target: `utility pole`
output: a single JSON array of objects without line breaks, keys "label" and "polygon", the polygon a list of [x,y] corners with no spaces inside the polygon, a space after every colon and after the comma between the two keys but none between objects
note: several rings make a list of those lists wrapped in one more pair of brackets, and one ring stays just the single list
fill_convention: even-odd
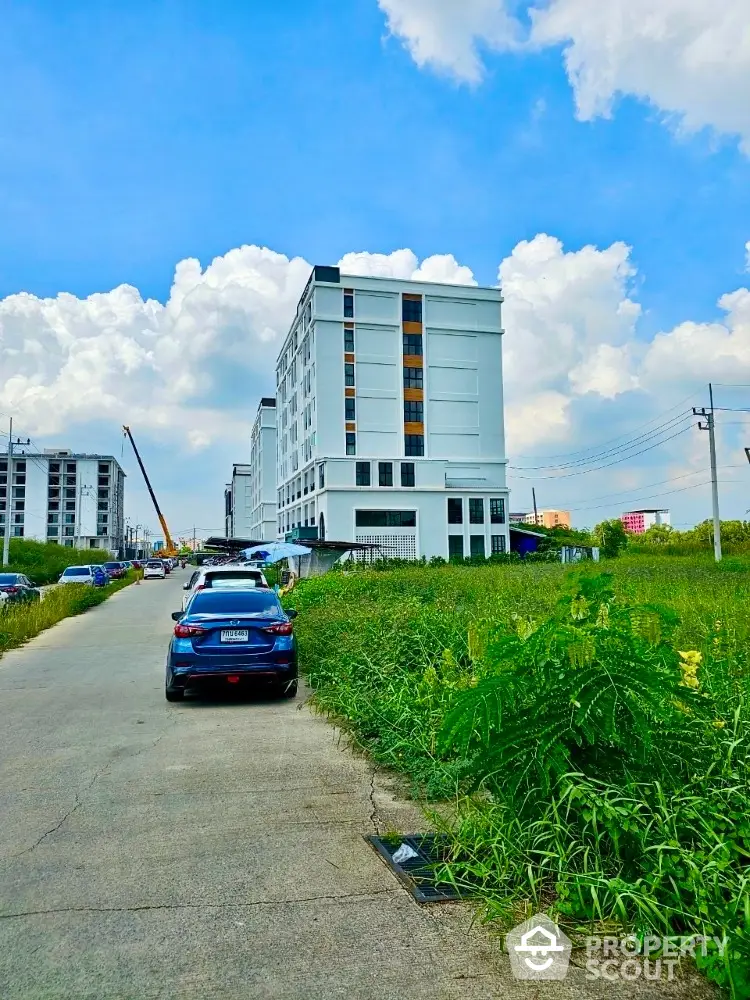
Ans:
[{"label": "utility pole", "polygon": [[705,407],[699,409],[694,407],[693,414],[704,418],[706,423],[699,421],[698,428],[709,432],[709,443],[711,474],[713,525],[713,536],[715,561],[720,562],[722,558],[720,524],[715,433],[715,413],[714,409],[712,384],[709,384],[710,407],[707,411]]},{"label": "utility pole", "polygon": [[192,539],[193,541],[192,550],[194,554],[196,550],[196,528],[194,525],[193,530],[193,534]]},{"label": "utility pole", "polygon": [[534,516],[534,523],[537,527],[538,523],[538,515],[535,488],[532,487],[532,493]]},{"label": "utility pole", "polygon": [[5,508],[5,519],[3,543],[3,551],[2,564],[5,568],[9,563],[9,552],[11,513],[12,479],[12,456],[13,452],[12,435],[12,428],[13,422],[11,416],[9,426],[7,457],[6,495]]}]

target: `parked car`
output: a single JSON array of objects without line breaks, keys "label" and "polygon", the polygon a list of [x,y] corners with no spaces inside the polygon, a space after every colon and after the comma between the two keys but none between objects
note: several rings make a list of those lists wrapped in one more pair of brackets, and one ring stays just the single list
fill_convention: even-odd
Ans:
[{"label": "parked car", "polygon": [[154,559],[155,560],[150,560],[145,563],[143,576],[144,580],[151,578],[157,578],[164,579],[166,576],[166,571],[163,561]]},{"label": "parked car", "polygon": [[39,600],[41,595],[40,591],[24,574],[6,573],[0,573],[0,591],[7,596],[3,604],[16,603],[25,603]]},{"label": "parked car", "polygon": [[296,695],[298,682],[297,651],[292,622],[298,612],[283,609],[276,594],[268,589],[254,587],[250,589],[210,589],[198,591],[191,599],[186,610],[174,612],[171,616],[176,623],[167,656],[165,693],[167,701],[178,701],[184,697],[186,689],[210,682],[225,684],[265,682],[277,696],[291,698]]},{"label": "parked car", "polygon": [[[61,584],[66,584],[101,585],[96,583],[98,571],[104,572],[102,566],[84,565],[78,566],[69,566],[63,572],[58,582]],[[108,578],[106,582],[110,582]]]},{"label": "parked car", "polygon": [[108,585],[111,581],[110,576],[101,564],[92,564],[91,568],[93,576],[93,585],[99,587]]},{"label": "parked car", "polygon": [[103,567],[112,579],[120,579],[125,577],[127,571],[125,566],[122,562],[116,561],[102,563]]},{"label": "parked car", "polygon": [[144,563],[140,560],[133,560],[131,564],[134,569],[141,569]]},{"label": "parked car", "polygon": [[257,588],[269,589],[265,574],[258,568],[235,565],[236,566],[218,566],[203,566],[193,572],[189,579],[183,586],[184,594],[182,603],[183,611],[194,594],[201,590],[238,588],[242,589]]}]

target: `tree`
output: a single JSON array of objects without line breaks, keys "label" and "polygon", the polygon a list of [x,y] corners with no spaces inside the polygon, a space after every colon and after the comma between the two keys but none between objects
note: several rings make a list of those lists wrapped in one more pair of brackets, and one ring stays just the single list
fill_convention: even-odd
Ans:
[{"label": "tree", "polygon": [[605,557],[612,558],[616,557],[628,545],[628,535],[621,520],[615,519],[604,521],[594,527],[593,533]]},{"label": "tree", "polygon": [[671,541],[675,532],[671,525],[663,524],[654,524],[645,531],[642,536],[643,541],[653,544],[665,544]]}]

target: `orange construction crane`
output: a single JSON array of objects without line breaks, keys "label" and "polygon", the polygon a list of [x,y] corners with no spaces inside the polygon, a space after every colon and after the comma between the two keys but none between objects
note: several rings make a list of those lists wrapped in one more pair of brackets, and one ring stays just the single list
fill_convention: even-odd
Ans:
[{"label": "orange construction crane", "polygon": [[162,529],[164,534],[164,554],[171,557],[177,555],[178,550],[175,546],[167,525],[166,521],[161,511],[135,443],[129,427],[123,425],[123,431],[128,437],[139,465]]}]

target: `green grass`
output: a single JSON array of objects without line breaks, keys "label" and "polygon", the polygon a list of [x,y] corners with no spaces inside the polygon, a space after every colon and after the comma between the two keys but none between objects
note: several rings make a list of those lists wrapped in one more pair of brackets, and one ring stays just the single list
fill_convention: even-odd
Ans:
[{"label": "green grass", "polygon": [[[606,563],[617,599],[602,612],[559,601],[581,574],[556,564],[423,567],[330,574],[301,584],[285,601],[297,608],[301,663],[314,689],[317,708],[332,715],[374,759],[410,777],[416,795],[454,802],[452,879],[478,887],[488,917],[508,923],[542,905],[572,927],[618,924],[641,933],[727,933],[732,940],[728,959],[713,955],[700,962],[708,975],[739,997],[750,996],[750,900],[746,878],[750,860],[750,711],[750,559],[735,555],[716,567],[709,555],[684,558],[629,556]],[[701,652],[697,689],[685,688],[679,650]]]},{"label": "green grass", "polygon": [[11,605],[0,611],[0,654],[21,645],[41,632],[65,618],[82,613],[104,601],[114,593],[133,582],[131,573],[125,579],[114,581],[105,587],[99,588],[75,584],[67,584],[48,591],[40,601],[32,604]]},{"label": "green grass", "polygon": [[43,543],[25,539],[10,539],[9,566],[3,571],[21,573],[29,577],[36,585],[41,586],[57,582],[64,569],[72,565],[102,563],[111,559],[109,551],[101,549],[77,549],[50,543]]}]

